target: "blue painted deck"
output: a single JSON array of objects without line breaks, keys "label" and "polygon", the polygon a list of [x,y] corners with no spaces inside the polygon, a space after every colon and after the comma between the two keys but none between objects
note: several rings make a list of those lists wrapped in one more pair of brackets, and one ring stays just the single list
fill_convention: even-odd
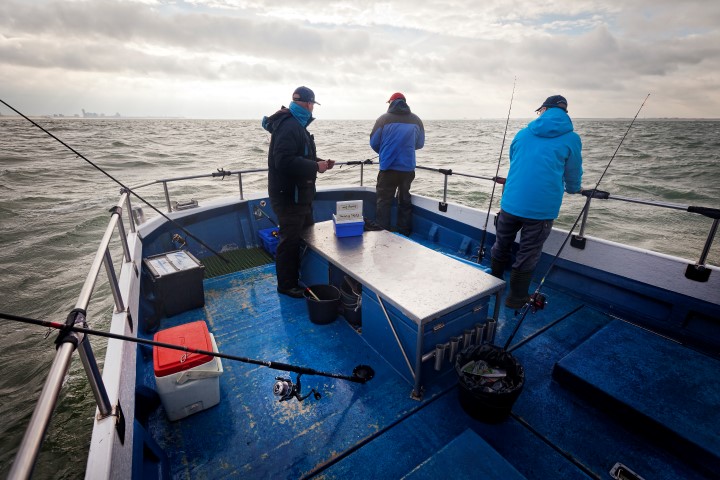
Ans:
[{"label": "blue painted deck", "polygon": [[624,418],[635,427],[655,433],[657,442],[672,446],[690,461],[704,466],[708,473],[720,473],[720,361],[632,325],[618,321],[613,321],[555,365],[554,376],[559,382],[586,396],[592,402]]},{"label": "blue painted deck", "polygon": [[[168,422],[161,407],[151,414],[146,429],[167,456],[172,478],[300,478],[317,476],[327,479],[423,477],[462,442],[466,460],[453,470],[455,478],[477,478],[478,461],[494,462],[498,455],[525,478],[604,478],[615,463],[620,461],[647,479],[708,479],[699,466],[678,457],[673,448],[650,441],[642,429],[628,428],[623,420],[593,406],[582,397],[552,379],[553,366],[615,320],[610,316],[562,293],[545,288],[549,308],[527,317],[511,348],[526,370],[526,386],[508,419],[496,425],[483,424],[464,414],[457,397],[456,380],[452,372],[429,386],[422,401],[410,399],[411,385],[381,359],[341,317],[329,325],[315,325],[308,320],[305,301],[277,295],[273,264],[204,281],[206,306],[162,321],[162,329],[204,318],[223,353],[292,364],[347,375],[359,364],[372,365],[377,376],[364,385],[318,376],[302,376],[303,393],[318,389],[323,398],[279,403],[271,391],[276,377],[290,375],[258,366],[222,360],[225,371],[220,379],[221,404],[177,422]],[[502,346],[518,320],[510,309],[502,309],[495,343]],[[152,361],[148,355],[138,365],[138,382],[153,389]],[[482,445],[472,437],[472,433],[482,438]],[[484,478],[509,478],[504,474]]]}]

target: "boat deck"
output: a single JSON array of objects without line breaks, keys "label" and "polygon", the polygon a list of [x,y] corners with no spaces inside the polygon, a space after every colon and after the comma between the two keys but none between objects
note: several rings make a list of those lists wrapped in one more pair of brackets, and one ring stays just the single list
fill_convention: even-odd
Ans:
[{"label": "boat deck", "polygon": [[[711,478],[706,468],[661,442],[650,440],[643,428],[628,424],[628,419],[596,407],[581,395],[553,379],[554,366],[604,329],[621,322],[604,312],[548,287],[543,289],[549,300],[546,309],[527,316],[510,350],[525,368],[526,384],[508,419],[496,424],[481,423],[466,414],[458,402],[457,378],[452,371],[427,385],[422,401],[411,398],[412,386],[381,358],[342,317],[325,326],[310,323],[304,299],[294,299],[277,294],[274,263],[204,280],[206,306],[162,320],[162,328],[205,319],[222,353],[264,360],[276,361],[349,376],[357,364],[372,365],[376,376],[365,385],[319,376],[301,376],[303,394],[315,388],[323,398],[280,402],[272,390],[276,377],[297,377],[261,366],[223,360],[219,405],[175,422],[168,421],[162,406],[151,413],[144,428],[168,457],[169,476],[173,478],[345,478],[425,478],[451,475],[458,478],[477,478],[481,471],[488,478],[608,478],[608,472],[619,461],[646,479]],[[502,307],[494,344],[503,345],[518,321],[512,310]],[[142,346],[138,364],[138,384],[155,388],[150,350]],[[641,355],[645,345],[637,344],[637,354]]]}]

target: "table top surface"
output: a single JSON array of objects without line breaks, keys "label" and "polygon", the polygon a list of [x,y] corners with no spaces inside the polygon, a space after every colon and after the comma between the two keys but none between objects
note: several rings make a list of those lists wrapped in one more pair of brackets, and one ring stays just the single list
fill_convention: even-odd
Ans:
[{"label": "table top surface", "polygon": [[490,275],[478,268],[428,248],[400,235],[385,231],[365,231],[362,236],[344,237],[335,237],[332,220],[318,223],[305,230],[303,237],[306,243],[321,256],[388,302],[418,324],[424,324],[443,315],[488,296],[505,287],[505,282]]}]

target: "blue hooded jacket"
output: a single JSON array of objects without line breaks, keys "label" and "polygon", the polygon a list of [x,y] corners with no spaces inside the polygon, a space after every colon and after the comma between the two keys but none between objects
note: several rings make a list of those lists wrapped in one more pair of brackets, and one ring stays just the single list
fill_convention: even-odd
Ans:
[{"label": "blue hooded jacket", "polygon": [[410,108],[404,100],[399,99],[392,102],[387,112],[378,118],[370,134],[370,145],[375,152],[379,153],[379,170],[414,171],[416,164],[415,150],[423,148],[425,139],[424,126],[419,117],[411,112]]},{"label": "blue hooded jacket", "polygon": [[559,108],[550,108],[515,135],[510,147],[510,166],[500,208],[506,212],[519,217],[540,220],[554,220],[558,216],[564,192],[577,193],[581,190],[582,170],[581,140],[578,134],[573,131],[573,124],[567,113]]}]

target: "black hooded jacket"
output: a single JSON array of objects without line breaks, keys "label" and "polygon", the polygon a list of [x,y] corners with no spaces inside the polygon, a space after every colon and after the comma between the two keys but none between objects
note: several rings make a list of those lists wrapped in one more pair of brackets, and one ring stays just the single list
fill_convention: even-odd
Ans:
[{"label": "black hooded jacket", "polygon": [[[268,156],[268,192],[271,199],[290,205],[311,205],[315,195],[315,183],[318,171],[316,149],[313,136],[292,115],[289,109],[283,107],[269,117],[264,118],[262,123],[264,128],[271,133],[271,138]],[[308,123],[313,121],[312,117]]]}]

